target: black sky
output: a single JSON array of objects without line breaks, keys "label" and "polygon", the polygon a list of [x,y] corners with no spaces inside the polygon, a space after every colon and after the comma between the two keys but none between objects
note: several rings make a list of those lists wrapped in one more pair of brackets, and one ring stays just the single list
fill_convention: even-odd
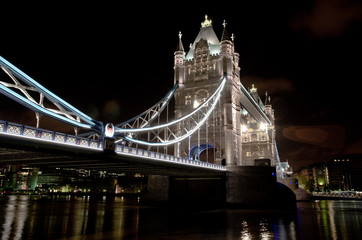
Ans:
[{"label": "black sky", "polygon": [[[126,120],[151,106],[167,93],[173,84],[173,56],[177,43],[179,30],[183,34],[182,39],[186,52],[197,35],[205,14],[213,21],[214,30],[220,39],[223,19],[227,21],[228,32],[235,35],[235,49],[240,55],[241,81],[248,88],[254,83],[263,99],[266,89],[271,96],[276,118],[277,143],[282,161],[288,160],[295,170],[314,161],[327,161],[330,157],[362,152],[362,123],[360,119],[361,91],[359,86],[362,79],[361,68],[362,44],[362,5],[359,1],[346,0],[284,1],[226,1],[217,4],[174,1],[157,3],[119,3],[109,4],[101,2],[77,4],[63,1],[49,5],[17,4],[0,8],[0,55],[46,87],[76,107],[101,121],[117,123]],[[34,115],[3,96],[0,96],[0,119],[27,124]]]}]

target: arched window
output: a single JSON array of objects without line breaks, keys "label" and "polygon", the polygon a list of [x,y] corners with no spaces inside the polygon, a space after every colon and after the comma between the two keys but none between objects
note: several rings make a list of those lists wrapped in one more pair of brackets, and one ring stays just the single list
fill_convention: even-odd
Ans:
[{"label": "arched window", "polygon": [[251,137],[251,141],[257,141],[257,134],[252,134]]},{"label": "arched window", "polygon": [[198,108],[197,107],[208,99],[209,95],[208,91],[204,89],[200,89],[202,90],[197,91],[195,95],[194,106],[194,108]]}]

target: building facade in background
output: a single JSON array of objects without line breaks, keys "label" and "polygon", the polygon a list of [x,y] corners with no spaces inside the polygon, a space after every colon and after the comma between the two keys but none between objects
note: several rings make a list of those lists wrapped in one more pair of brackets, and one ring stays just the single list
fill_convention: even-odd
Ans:
[{"label": "building facade in background", "polygon": [[338,157],[333,158],[326,162],[321,162],[312,164],[308,166],[302,168],[298,171],[294,173],[294,177],[298,178],[299,186],[304,189],[310,191],[327,191],[331,190],[350,191],[362,191],[362,155],[348,155],[344,156]]}]

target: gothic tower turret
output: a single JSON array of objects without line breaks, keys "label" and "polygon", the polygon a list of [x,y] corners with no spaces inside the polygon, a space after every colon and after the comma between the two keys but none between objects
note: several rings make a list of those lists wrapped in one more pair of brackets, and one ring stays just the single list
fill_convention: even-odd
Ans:
[{"label": "gothic tower turret", "polygon": [[[220,79],[226,74],[228,78],[220,105],[216,112],[215,121],[211,121],[200,129],[199,137],[195,136],[189,139],[189,143],[184,143],[176,144],[175,149],[175,154],[179,156],[201,159],[211,162],[221,162],[222,159],[226,159],[227,164],[239,164],[239,153],[235,150],[241,147],[240,142],[238,120],[234,121],[232,119],[239,119],[238,114],[234,111],[239,111],[237,91],[232,89],[240,85],[238,64],[235,57],[234,44],[228,35],[226,29],[226,23],[224,23],[224,29],[220,42],[212,27],[212,21],[205,15],[205,20],[201,24],[200,30],[195,40],[191,45],[189,51],[184,55],[180,34],[178,49],[175,53],[175,81],[178,81],[181,87],[175,92],[175,117],[178,118],[187,114],[197,107],[202,103],[216,90],[220,83]],[[212,151],[214,156],[208,156]]]},{"label": "gothic tower turret", "polygon": [[[261,157],[268,158],[273,158],[273,136],[270,126],[262,125],[253,118],[241,104],[241,98],[247,93],[242,93],[241,89],[245,89],[240,81],[239,53],[235,52],[234,36],[228,34],[225,20],[223,24],[223,30],[220,41],[213,29],[211,20],[205,15],[205,21],[201,23],[201,27],[197,36],[186,55],[181,40],[181,34],[179,34],[179,42],[175,54],[174,68],[175,72],[175,81],[181,85],[175,92],[175,117],[179,118],[188,114],[209,98],[213,94],[220,84],[222,78],[227,77],[219,103],[210,119],[202,125],[198,132],[186,140],[175,144],[174,149],[175,155],[187,158],[197,159],[203,161],[219,163],[225,162],[226,166],[254,165],[254,160]],[[253,104],[257,103],[262,111],[270,117],[274,116],[270,105],[264,106],[254,88],[248,95]],[[181,127],[175,131],[180,135]]]},{"label": "gothic tower turret", "polygon": [[183,88],[184,86],[185,75],[184,72],[185,67],[184,64],[185,54],[183,46],[181,39],[182,35],[180,31],[179,33],[179,40],[177,45],[176,50],[174,54],[174,74],[175,72],[174,79],[174,84],[178,83],[180,88]]}]

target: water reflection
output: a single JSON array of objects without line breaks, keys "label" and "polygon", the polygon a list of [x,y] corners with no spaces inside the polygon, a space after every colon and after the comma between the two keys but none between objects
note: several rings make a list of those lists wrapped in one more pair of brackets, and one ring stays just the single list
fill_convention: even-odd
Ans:
[{"label": "water reflection", "polygon": [[165,239],[229,240],[270,239],[358,239],[362,233],[362,201],[329,201],[325,200],[298,203],[297,211],[274,211],[223,209],[208,210],[194,209],[165,208],[161,206],[141,206],[137,198],[108,197],[72,196],[56,196],[43,198],[27,196],[0,196],[0,232],[1,240],[14,239]]},{"label": "water reflection", "polygon": [[22,233],[27,215],[28,205],[27,197],[25,196],[20,196],[19,199],[15,196],[10,196],[5,208],[4,218],[5,218],[4,222],[2,225],[2,240],[9,239],[13,239],[17,240],[22,238]]},{"label": "water reflection", "polygon": [[313,237],[317,237],[320,239],[359,239],[362,233],[361,227],[362,225],[362,201],[348,200],[317,200],[311,202],[299,204],[300,210],[300,215],[301,227],[303,228],[302,239],[307,239]]},{"label": "water reflection", "polygon": [[[228,239],[239,239],[243,240],[258,239],[266,240],[273,239],[298,239],[297,234],[298,232],[296,228],[297,215],[296,212],[292,211],[285,212],[281,211],[257,211],[237,210],[233,210],[228,214],[229,220],[228,227],[230,228],[227,240]],[[239,235],[235,235],[235,230],[239,228],[241,230]],[[238,227],[235,223],[240,223]]]}]

